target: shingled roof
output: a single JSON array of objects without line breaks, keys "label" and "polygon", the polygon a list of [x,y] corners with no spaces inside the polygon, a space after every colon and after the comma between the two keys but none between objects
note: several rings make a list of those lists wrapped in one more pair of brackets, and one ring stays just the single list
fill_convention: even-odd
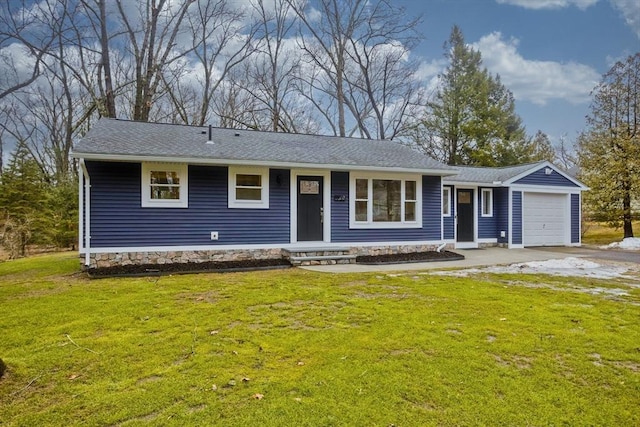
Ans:
[{"label": "shingled roof", "polygon": [[438,162],[411,148],[394,141],[269,132],[220,128],[212,128],[212,143],[208,143],[209,127],[202,127],[129,121],[103,118],[97,122],[73,150],[73,157],[98,160],[147,161],[171,161],[210,164],[232,164],[263,165],[275,167],[319,167],[336,169],[387,170],[396,172],[407,171],[444,175],[456,174],[456,169]]},{"label": "shingled roof", "polygon": [[460,166],[455,166],[459,173],[457,175],[445,178],[445,182],[458,183],[499,184],[501,184],[521,174],[548,163],[545,161],[530,163],[521,165],[505,167],[482,167]]}]

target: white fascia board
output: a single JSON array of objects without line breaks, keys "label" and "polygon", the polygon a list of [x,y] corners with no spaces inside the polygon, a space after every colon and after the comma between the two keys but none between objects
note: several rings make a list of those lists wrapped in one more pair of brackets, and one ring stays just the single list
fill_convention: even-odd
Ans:
[{"label": "white fascia board", "polygon": [[545,161],[540,163],[532,165],[532,167],[526,171],[519,174],[509,179],[504,182],[505,185],[509,185],[541,169],[549,167],[557,173],[574,183],[582,190],[588,190],[588,187],[587,187],[575,178],[567,174],[548,161]]},{"label": "white fascia board", "polygon": [[478,187],[491,188],[506,187],[503,183],[498,184],[494,182],[481,182],[459,181],[450,181],[443,178],[443,185],[449,186],[464,187],[468,187],[476,188]]},{"label": "white fascia board", "polygon": [[546,186],[534,185],[518,184],[518,185],[509,186],[515,191],[529,192],[536,193],[545,193],[568,194],[579,194],[583,190],[579,188],[573,187]]},{"label": "white fascia board", "polygon": [[459,173],[453,170],[435,169],[422,169],[395,167],[363,166],[357,165],[331,164],[301,163],[254,160],[216,159],[215,158],[205,159],[197,157],[176,157],[104,154],[90,153],[77,153],[73,152],[71,157],[78,158],[82,158],[86,160],[103,161],[138,162],[162,162],[185,163],[192,165],[215,165],[222,166],[233,165],[256,166],[275,168],[283,168],[287,169],[291,168],[308,169],[312,168],[336,171],[371,171],[397,173],[415,173],[423,175],[442,176],[450,176]]}]

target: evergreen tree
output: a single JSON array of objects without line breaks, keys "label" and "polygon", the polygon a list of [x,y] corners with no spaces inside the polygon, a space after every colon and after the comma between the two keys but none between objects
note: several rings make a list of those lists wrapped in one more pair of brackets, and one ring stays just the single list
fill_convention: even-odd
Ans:
[{"label": "evergreen tree", "polygon": [[521,146],[523,152],[519,153],[520,157],[532,162],[545,160],[552,163],[556,162],[557,156],[556,151],[551,142],[547,134],[539,130],[535,135],[527,140],[527,143]]},{"label": "evergreen tree", "polygon": [[0,185],[0,205],[3,209],[4,227],[2,242],[12,258],[25,255],[27,245],[32,242],[43,242],[45,233],[47,218],[46,188],[47,184],[36,161],[23,146],[19,145],[11,157],[6,169],[2,175],[2,181]]},{"label": "evergreen tree", "polygon": [[450,165],[502,166],[530,161],[528,142],[520,117],[515,113],[515,102],[512,94],[501,82],[499,76],[492,76],[482,65],[481,53],[466,45],[460,28],[454,25],[449,39],[444,46],[449,65],[440,77],[440,86],[435,95],[433,102],[429,102],[426,116],[422,123],[424,140],[417,141],[427,154]]},{"label": "evergreen tree", "polygon": [[581,178],[591,189],[585,196],[585,201],[597,219],[605,220],[611,225],[616,227],[623,226],[624,237],[634,237],[632,223],[632,207],[638,202],[640,194],[640,53],[636,53],[625,60],[617,62],[604,76],[593,92],[593,97],[587,121],[587,128],[579,138],[579,160],[581,168]]},{"label": "evergreen tree", "polygon": [[71,179],[66,179],[51,186],[47,194],[46,200],[48,213],[46,222],[47,228],[43,237],[48,244],[54,245],[58,248],[74,248],[77,241],[78,215],[78,192],[77,183]]}]

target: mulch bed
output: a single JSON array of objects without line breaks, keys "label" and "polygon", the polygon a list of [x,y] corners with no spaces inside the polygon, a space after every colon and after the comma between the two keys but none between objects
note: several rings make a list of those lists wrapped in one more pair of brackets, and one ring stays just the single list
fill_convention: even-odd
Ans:
[{"label": "mulch bed", "polygon": [[[208,272],[226,272],[289,268],[291,264],[287,259],[264,259],[262,260],[248,260],[219,262],[185,263],[155,264],[118,266],[92,269],[87,272],[91,278],[123,277],[140,276],[152,276]],[[355,259],[358,264],[378,265],[385,264],[394,264],[462,260],[465,256],[449,251],[428,251],[419,252],[372,256],[359,256]]]},{"label": "mulch bed", "polygon": [[117,266],[92,269],[88,271],[89,276],[93,278],[119,277],[138,276],[152,276],[174,274],[199,273],[204,272],[227,272],[287,268],[291,267],[290,261],[283,259],[264,259],[262,260],[248,260],[216,262],[188,263],[153,264]]},{"label": "mulch bed", "polygon": [[423,252],[403,253],[386,255],[368,256],[358,256],[355,263],[371,265],[390,264],[413,263],[422,262],[435,262],[460,260],[464,259],[464,256],[454,252],[448,251],[443,251],[439,252],[435,251],[427,251]]}]

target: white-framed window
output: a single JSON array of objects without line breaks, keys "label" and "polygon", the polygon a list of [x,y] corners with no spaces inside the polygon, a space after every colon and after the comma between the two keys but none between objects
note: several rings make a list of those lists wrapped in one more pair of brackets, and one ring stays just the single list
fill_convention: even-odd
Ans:
[{"label": "white-framed window", "polygon": [[188,207],[188,165],[184,164],[168,163],[156,163],[144,162],[141,168],[141,203],[142,207],[159,207],[182,208]]},{"label": "white-framed window", "polygon": [[421,176],[398,176],[389,174],[383,175],[352,175],[350,181],[350,228],[416,228],[421,227]]},{"label": "white-framed window", "polygon": [[265,167],[243,167],[229,166],[228,189],[228,208],[269,209],[269,169]]},{"label": "white-framed window", "polygon": [[451,215],[451,187],[443,187],[442,190],[442,215],[446,217],[450,217]]},{"label": "white-framed window", "polygon": [[481,217],[493,217],[493,189],[482,189],[481,194]]}]

